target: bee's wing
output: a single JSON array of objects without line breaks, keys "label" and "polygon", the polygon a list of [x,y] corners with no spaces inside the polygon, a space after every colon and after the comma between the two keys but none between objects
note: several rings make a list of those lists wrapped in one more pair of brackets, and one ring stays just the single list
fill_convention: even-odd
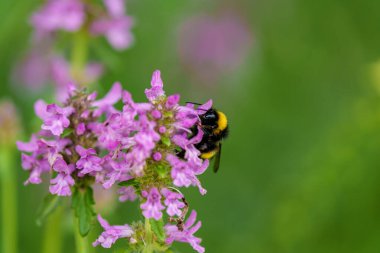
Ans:
[{"label": "bee's wing", "polygon": [[222,145],[223,144],[219,143],[218,151],[217,151],[214,161],[213,171],[216,173],[218,170],[220,165],[221,153],[222,149]]}]

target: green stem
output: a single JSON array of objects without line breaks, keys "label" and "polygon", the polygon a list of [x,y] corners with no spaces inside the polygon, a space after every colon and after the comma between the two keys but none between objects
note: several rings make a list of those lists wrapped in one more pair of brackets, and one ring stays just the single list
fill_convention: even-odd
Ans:
[{"label": "green stem", "polygon": [[44,235],[43,248],[43,253],[49,253],[53,252],[56,253],[60,253],[62,248],[62,220],[64,217],[64,212],[63,207],[57,207],[57,208],[50,216],[47,220],[45,227]]},{"label": "green stem", "polygon": [[17,253],[17,192],[15,171],[13,151],[13,147],[4,145],[0,149],[0,173],[1,189],[2,197],[1,195],[2,209],[2,220],[1,224],[2,232],[2,252],[11,253]]},{"label": "green stem", "polygon": [[143,253],[153,253],[153,233],[151,229],[151,225],[150,224],[149,219],[145,219],[145,236],[144,240],[145,242],[145,246],[142,252]]},{"label": "green stem", "polygon": [[84,85],[84,74],[86,66],[87,61],[88,49],[88,35],[85,29],[83,29],[72,35],[74,36],[73,41],[72,49],[71,62],[71,73],[73,78],[78,84],[83,85]]},{"label": "green stem", "polygon": [[90,253],[90,249],[87,237],[83,237],[80,235],[79,228],[78,220],[75,215],[75,213],[73,210],[73,214],[74,222],[73,224],[74,228],[74,232],[76,247],[76,253]]}]

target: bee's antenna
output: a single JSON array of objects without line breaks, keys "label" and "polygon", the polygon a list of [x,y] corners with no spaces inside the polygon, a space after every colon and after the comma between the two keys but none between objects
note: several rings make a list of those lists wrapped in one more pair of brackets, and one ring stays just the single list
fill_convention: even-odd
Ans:
[{"label": "bee's antenna", "polygon": [[192,102],[185,102],[187,103],[197,105],[201,105],[203,104]]},{"label": "bee's antenna", "polygon": [[[192,104],[200,106],[203,104],[192,102],[185,102],[188,104]],[[200,110],[205,111],[207,112],[208,110],[201,108],[196,108],[196,110]]]}]

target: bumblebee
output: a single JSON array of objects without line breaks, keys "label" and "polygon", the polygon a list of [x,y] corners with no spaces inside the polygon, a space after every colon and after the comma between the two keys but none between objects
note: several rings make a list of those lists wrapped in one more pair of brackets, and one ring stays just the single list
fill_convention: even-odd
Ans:
[{"label": "bumblebee", "polygon": [[[220,163],[222,143],[222,140],[228,137],[229,132],[228,121],[226,115],[222,112],[214,108],[209,108],[211,109],[205,110],[205,114],[199,115],[200,119],[200,123],[192,127],[192,136],[195,136],[198,132],[198,126],[203,132],[203,136],[201,141],[194,146],[200,151],[200,158],[204,159],[208,159],[215,158],[214,165],[214,172],[218,171]],[[201,105],[197,103],[187,102],[196,105]]]}]

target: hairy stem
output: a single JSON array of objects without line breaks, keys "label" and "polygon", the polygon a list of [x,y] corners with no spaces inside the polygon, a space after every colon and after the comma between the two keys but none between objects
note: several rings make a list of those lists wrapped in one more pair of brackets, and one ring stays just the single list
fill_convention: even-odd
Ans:
[{"label": "hairy stem", "polygon": [[73,226],[75,239],[76,249],[76,253],[90,253],[90,249],[87,237],[82,237],[80,234],[79,229],[78,220],[75,215],[75,213],[73,210],[73,219],[74,223]]},{"label": "hairy stem", "polygon": [[145,239],[144,237],[145,246],[142,252],[143,253],[153,253],[153,233],[151,229],[151,225],[150,224],[149,219],[145,219]]},{"label": "hairy stem", "polygon": [[2,233],[2,252],[11,253],[17,253],[17,192],[15,171],[13,151],[13,146],[5,146],[0,147],[0,177],[1,189],[2,197],[1,195],[2,209],[2,219],[1,223]]},{"label": "hairy stem", "polygon": [[52,253],[50,252],[59,253],[62,251],[62,220],[64,217],[64,212],[63,207],[57,207],[57,208],[54,213],[52,213],[50,217],[47,220],[47,222],[45,226],[44,236],[43,247],[43,253]]}]

